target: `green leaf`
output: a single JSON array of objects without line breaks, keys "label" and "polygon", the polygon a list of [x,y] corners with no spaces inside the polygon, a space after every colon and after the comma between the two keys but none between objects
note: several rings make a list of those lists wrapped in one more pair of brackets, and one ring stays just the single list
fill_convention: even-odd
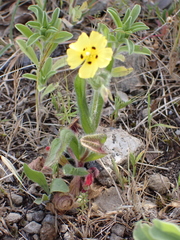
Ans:
[{"label": "green leaf", "polygon": [[37,66],[38,66],[39,62],[33,48],[29,46],[29,47],[27,46],[25,41],[21,39],[17,40],[17,42],[19,46],[23,53],[25,53],[32,62]]},{"label": "green leaf", "polygon": [[33,170],[30,168],[29,167],[26,163],[24,163],[23,168],[25,173],[28,178],[34,182],[38,183],[40,187],[42,187],[43,190],[48,194],[49,194],[49,188],[44,174],[41,172]]},{"label": "green leaf", "polygon": [[114,22],[117,27],[122,27],[122,23],[118,13],[119,12],[115,11],[117,10],[111,7],[110,6],[107,10],[107,11],[110,15]]},{"label": "green leaf", "polygon": [[123,62],[125,62],[125,56],[121,54],[117,53],[119,54],[115,54],[114,58],[119,60]]},{"label": "green leaf", "polygon": [[60,10],[59,8],[56,8],[53,13],[51,19],[51,21],[49,23],[50,26],[54,26],[58,18],[59,18]]},{"label": "green leaf", "polygon": [[135,164],[139,162],[140,161],[142,157],[145,152],[145,150],[141,151],[136,157],[135,160]]},{"label": "green leaf", "polygon": [[72,166],[71,164],[65,164],[67,165],[63,166],[63,173],[66,175],[81,176],[85,176],[89,173],[85,168],[81,167],[77,167],[77,168]]},{"label": "green leaf", "polygon": [[48,85],[45,90],[42,94],[42,100],[44,97],[45,96],[51,93],[57,88],[58,84],[56,85],[55,85],[52,83]]},{"label": "green leaf", "polygon": [[139,31],[146,30],[150,28],[143,23],[141,22],[137,22],[135,23],[131,26],[129,30],[133,31],[131,32],[133,33]]},{"label": "green leaf", "polygon": [[121,66],[119,67],[113,68],[111,73],[113,77],[121,77],[126,76],[132,72],[133,70],[133,68],[127,68],[123,66]]},{"label": "green leaf", "polygon": [[132,153],[129,154],[129,159],[133,167],[134,165],[135,167],[136,162],[136,158],[134,154]]},{"label": "green leaf", "polygon": [[55,71],[58,69],[67,65],[67,60],[66,62],[67,56],[63,56],[55,62],[52,66],[52,70],[56,70]]},{"label": "green leaf", "polygon": [[170,223],[156,219],[153,220],[153,224],[154,224],[150,230],[150,232],[151,236],[155,238],[157,240],[179,240],[180,238],[180,227],[172,223]]},{"label": "green leaf", "polygon": [[42,203],[50,200],[50,197],[45,194],[43,194],[41,198],[36,198],[34,201],[34,203],[39,205],[42,204]]},{"label": "green leaf", "polygon": [[[138,54],[151,55],[151,51],[146,47],[138,46],[140,45],[135,45],[134,48],[134,53]],[[118,52],[128,52],[128,46],[126,45],[124,46],[122,46],[118,48]]]},{"label": "green leaf", "polygon": [[35,13],[36,17],[37,17],[37,21],[42,24],[43,20],[43,11],[39,6],[35,5],[32,5],[28,7],[28,11],[29,10]]},{"label": "green leaf", "polygon": [[48,28],[48,17],[46,12],[44,11],[43,10],[43,15],[42,24],[44,28]]},{"label": "green leaf", "polygon": [[53,42],[55,43],[59,43],[58,44],[66,41],[72,38],[74,36],[70,33],[65,31],[60,31],[59,33],[55,34],[54,39],[53,37]]},{"label": "green leaf", "polygon": [[79,141],[75,135],[74,135],[71,140],[69,147],[70,147],[73,153],[79,161],[80,157],[80,156],[83,150],[81,144],[80,145]]},{"label": "green leaf", "polygon": [[0,51],[0,56],[2,56],[7,50],[8,49],[13,45],[11,44],[7,44],[7,45],[3,47]]},{"label": "green leaf", "polygon": [[91,120],[88,106],[86,98],[86,82],[85,80],[80,78],[78,74],[75,79],[74,85],[76,93],[78,108],[81,122],[84,132],[87,134],[93,133],[95,130],[91,122]]},{"label": "green leaf", "polygon": [[36,81],[37,80],[37,76],[33,74],[32,74],[27,73],[22,75],[24,76],[22,77],[27,78],[31,80],[35,80]]},{"label": "green leaf", "polygon": [[22,34],[26,37],[29,38],[33,33],[28,27],[22,24],[16,24],[15,26],[18,31],[22,33],[20,34]]},{"label": "green leaf", "polygon": [[57,71],[53,71],[53,69],[51,72],[50,70],[46,76],[46,78],[47,80],[53,76],[57,73]]},{"label": "green leaf", "polygon": [[74,137],[74,133],[69,129],[62,129],[60,133],[60,137],[58,138],[56,138],[52,141],[49,155],[47,159],[46,158],[45,166],[49,166],[49,167],[55,164],[57,164],[61,156],[66,149],[70,144],[73,137]]},{"label": "green leaf", "polygon": [[134,52],[134,53],[138,54],[151,55],[151,51],[146,47],[138,46],[140,45],[135,45]]},{"label": "green leaf", "polygon": [[132,23],[134,23],[139,15],[141,10],[141,6],[137,4],[133,7],[133,8],[130,13],[130,15],[132,18],[131,24]]},{"label": "green leaf", "polygon": [[55,192],[69,192],[69,187],[65,182],[65,181],[60,178],[56,178],[52,180],[50,187],[50,193]]},{"label": "green leaf", "polygon": [[90,152],[90,154],[82,161],[84,162],[88,162],[97,160],[101,158],[102,158],[107,155],[106,153],[102,154],[99,154],[94,152]]},{"label": "green leaf", "polygon": [[133,42],[134,41],[128,40],[130,39],[125,39],[125,41],[127,45],[128,49],[128,52],[130,55],[135,52],[134,51],[135,46]]},{"label": "green leaf", "polygon": [[108,40],[110,30],[109,29],[106,25],[102,23],[98,23],[98,27],[97,31],[104,35]]},{"label": "green leaf", "polygon": [[28,47],[35,43],[36,42],[41,38],[41,35],[38,33],[34,33],[34,34],[30,36],[26,44],[27,46]]},{"label": "green leaf", "polygon": [[37,21],[28,21],[26,24],[29,26],[38,30],[41,30],[39,29],[43,26]]},{"label": "green leaf", "polygon": [[178,182],[178,186],[180,186],[180,173],[179,171]]},{"label": "green leaf", "polygon": [[126,11],[125,15],[123,19],[123,24],[126,22],[130,15],[130,11],[129,7]]},{"label": "green leaf", "polygon": [[123,23],[123,30],[125,31],[129,30],[132,24],[132,18],[130,15],[127,20]]},{"label": "green leaf", "polygon": [[[140,220],[136,225],[134,230],[133,232],[133,236],[134,240],[156,240],[156,238],[154,238],[150,235],[149,230],[150,230],[150,226],[149,225],[144,223],[144,225]],[[165,239],[160,239],[163,240]]]},{"label": "green leaf", "polygon": [[51,57],[48,57],[45,62],[42,68],[41,72],[44,77],[49,73],[50,70],[51,72],[52,66],[52,62],[53,62]]}]

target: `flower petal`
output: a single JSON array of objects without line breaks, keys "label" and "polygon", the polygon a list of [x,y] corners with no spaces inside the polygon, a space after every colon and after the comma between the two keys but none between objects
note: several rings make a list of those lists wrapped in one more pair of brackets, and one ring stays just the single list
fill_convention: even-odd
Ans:
[{"label": "flower petal", "polygon": [[77,51],[81,51],[79,52],[83,51],[83,48],[87,48],[85,47],[89,46],[90,42],[90,40],[86,33],[83,32],[79,37],[77,41],[76,42],[69,45],[69,48],[73,49]]},{"label": "flower petal", "polygon": [[101,34],[98,32],[92,31],[90,35],[90,45],[93,46],[93,45],[99,50],[105,48],[106,44],[107,46],[107,41],[105,37]]},{"label": "flower petal", "polygon": [[82,62],[85,60],[81,59],[80,55],[81,57],[81,53],[79,53],[79,52],[72,49],[68,49],[67,52],[68,57],[67,58],[67,62],[71,69],[73,69],[77,67],[82,64]]},{"label": "flower petal", "polygon": [[113,52],[111,48],[104,48],[106,49],[101,49],[103,50],[99,51],[97,62],[99,68],[103,68],[107,66],[110,62],[112,58]]},{"label": "flower petal", "polygon": [[89,78],[93,78],[95,74],[98,69],[98,66],[97,61],[95,62],[93,62],[90,66],[86,61],[79,70],[79,74],[80,78],[86,78],[84,79]]}]

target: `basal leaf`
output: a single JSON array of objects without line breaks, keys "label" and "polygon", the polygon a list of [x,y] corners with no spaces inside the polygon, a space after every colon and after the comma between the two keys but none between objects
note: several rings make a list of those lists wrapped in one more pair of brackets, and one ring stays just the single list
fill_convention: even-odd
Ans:
[{"label": "basal leaf", "polygon": [[56,178],[52,180],[50,187],[50,193],[55,192],[69,192],[69,187],[65,182],[63,179],[59,178]]},{"label": "basal leaf", "polygon": [[89,173],[88,172],[85,168],[81,167],[77,167],[77,168],[72,166],[71,164],[65,164],[67,165],[63,166],[63,172],[65,175],[80,176],[85,176]]},{"label": "basal leaf", "polygon": [[24,162],[23,168],[25,173],[28,178],[34,182],[38,183],[40,187],[42,187],[43,190],[48,194],[49,194],[49,189],[45,176],[42,172],[36,171],[32,169],[25,163]]}]

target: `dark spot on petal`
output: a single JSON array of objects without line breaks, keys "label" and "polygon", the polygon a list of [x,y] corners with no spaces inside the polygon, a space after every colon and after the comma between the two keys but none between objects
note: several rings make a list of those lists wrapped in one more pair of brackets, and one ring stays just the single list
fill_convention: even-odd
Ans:
[{"label": "dark spot on petal", "polygon": [[97,48],[93,46],[92,45],[92,49],[96,50],[95,49]]},{"label": "dark spot on petal", "polygon": [[93,62],[89,61],[86,63],[90,64]]},{"label": "dark spot on petal", "polygon": [[83,59],[83,55],[81,53],[80,58]]},{"label": "dark spot on petal", "polygon": [[95,57],[97,60],[98,56],[98,55],[96,55]]}]

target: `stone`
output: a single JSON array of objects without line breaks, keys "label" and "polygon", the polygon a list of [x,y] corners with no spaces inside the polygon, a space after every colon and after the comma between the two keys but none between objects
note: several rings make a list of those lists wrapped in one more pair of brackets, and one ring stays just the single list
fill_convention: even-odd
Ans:
[{"label": "stone", "polygon": [[145,216],[150,220],[151,220],[158,217],[157,205],[153,202],[148,200],[144,200],[142,203],[142,205],[144,216]]},{"label": "stone", "polygon": [[46,222],[44,222],[40,231],[40,239],[43,240],[53,240],[57,239],[57,233],[54,225],[50,224]]},{"label": "stone", "polygon": [[[107,4],[109,0],[104,0],[102,1],[95,1],[92,7],[90,8],[89,15],[99,14],[107,8]],[[76,4],[77,5],[83,5],[81,4],[87,0],[78,0]]]},{"label": "stone", "polygon": [[55,217],[53,215],[49,214],[47,214],[43,220],[43,223],[46,222],[53,225],[55,224]]},{"label": "stone", "polygon": [[69,228],[67,224],[62,224],[60,230],[61,233],[63,233],[67,232],[68,228]]},{"label": "stone", "polygon": [[34,212],[32,217],[35,222],[41,222],[43,219],[45,215],[45,214],[41,209],[40,211]]},{"label": "stone", "polygon": [[42,224],[37,223],[34,221],[33,221],[29,223],[24,227],[24,231],[31,234],[39,234],[40,233],[41,225]]},{"label": "stone", "polygon": [[154,174],[150,176],[148,182],[148,188],[154,191],[160,193],[158,194],[163,194],[167,193],[167,192],[170,188],[171,184],[169,179],[166,177],[160,174]]},{"label": "stone", "polygon": [[5,219],[8,223],[12,224],[10,223],[15,223],[21,220],[22,218],[22,216],[18,213],[9,213],[6,217]]},{"label": "stone", "polygon": [[113,178],[114,180],[116,176],[114,174],[111,168],[107,167],[105,168],[107,169],[103,169],[96,178],[100,184],[104,186],[111,187],[113,184],[114,186]]},{"label": "stone", "polygon": [[27,222],[28,220],[30,223],[33,219],[33,213],[32,212],[28,212],[26,215]]},{"label": "stone", "polygon": [[125,232],[125,226],[117,223],[111,228],[111,232],[115,234],[120,237],[123,237]]},{"label": "stone", "polygon": [[122,202],[118,193],[117,190],[118,190],[120,194],[121,189],[120,191],[119,187],[116,191],[116,188],[114,187],[110,187],[109,189],[105,189],[98,197],[94,199],[94,202],[98,207],[101,211],[105,212],[118,211],[120,206],[122,205]]},{"label": "stone", "polygon": [[73,235],[74,234],[68,231],[64,234],[64,240],[70,240],[74,239]]},{"label": "stone", "polygon": [[123,238],[120,238],[122,237],[115,235],[117,234],[112,233],[110,236],[110,240],[123,240]]},{"label": "stone", "polygon": [[99,133],[104,133],[107,135],[107,139],[104,145],[104,148],[107,153],[107,155],[101,159],[101,160],[107,168],[108,167],[113,168],[112,163],[112,159],[114,159],[117,165],[127,165],[128,158],[130,153],[136,155],[145,148],[143,142],[139,139],[135,137],[134,137],[122,129],[120,128],[117,129],[113,128],[107,128],[99,127],[98,130]]},{"label": "stone", "polygon": [[17,194],[13,193],[11,193],[11,196],[10,194],[13,203],[18,206],[20,206],[21,205],[23,201],[23,197]]}]

